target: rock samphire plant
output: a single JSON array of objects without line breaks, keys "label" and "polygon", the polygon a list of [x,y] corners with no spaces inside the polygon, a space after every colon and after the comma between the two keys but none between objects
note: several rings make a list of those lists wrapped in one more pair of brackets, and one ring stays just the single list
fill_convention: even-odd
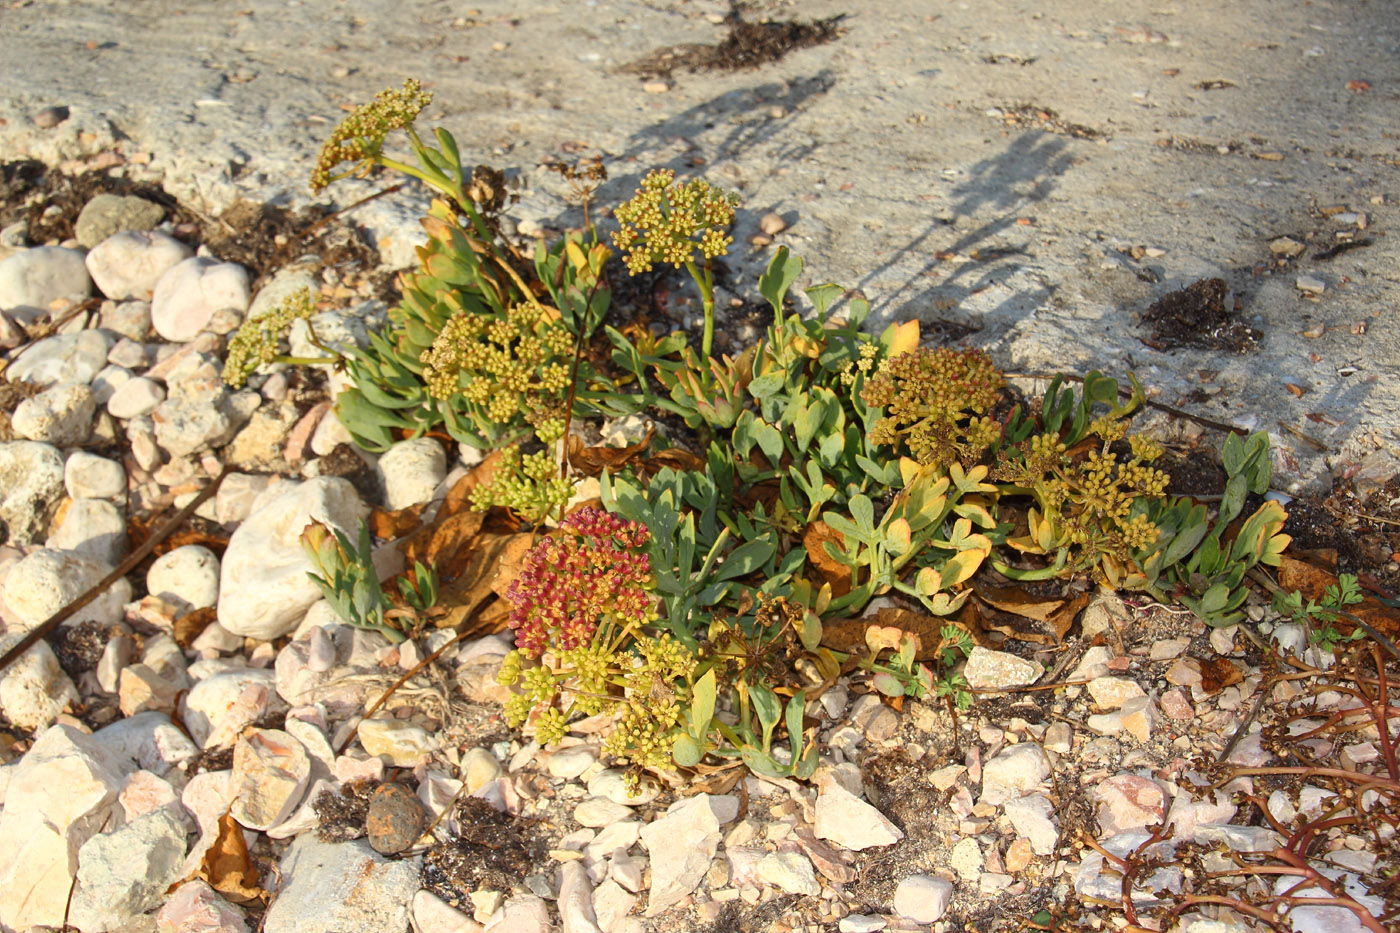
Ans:
[{"label": "rock samphire plant", "polygon": [[[1033,406],[1010,406],[1005,376],[982,350],[921,346],[915,321],[867,333],[868,303],[831,283],[806,289],[807,317],[788,307],[803,262],[780,248],[757,284],[774,315],[762,339],[735,358],[712,358],[714,264],[729,246],[735,199],[702,181],[653,171],[616,214],[624,274],[593,226],[535,246],[530,263],[500,236],[451,135],[439,127],[427,143],[413,126],[429,96],[411,81],[352,114],[325,145],[314,186],[379,166],[412,175],[437,193],[423,222],[427,235],[388,328],[363,346],[332,353],[351,381],[335,402],[337,414],[358,442],[373,450],[433,430],[477,448],[506,448],[496,478],[473,494],[474,508],[505,508],[538,533],[507,596],[517,647],[503,662],[499,679],[514,688],[505,716],[546,744],[562,739],[574,718],[606,714],[605,751],[626,764],[633,787],[644,773],[737,762],[765,775],[808,778],[818,763],[810,703],[846,672],[889,697],[933,698],[955,708],[972,699],[957,669],[973,640],[958,620],[979,574],[1013,580],[1082,579],[1184,605],[1213,626],[1239,622],[1250,568],[1280,562],[1285,513],[1271,500],[1245,516],[1246,497],[1269,488],[1267,436],[1228,437],[1222,453],[1228,485],[1217,506],[1168,495],[1160,444],[1127,430],[1142,390],[1093,371],[1077,386],[1057,377]],[[656,336],[645,328],[599,328],[612,300],[609,279],[662,263],[686,269],[699,287],[706,316],[698,355],[683,332]],[[680,416],[692,433],[644,444],[600,467],[598,500],[569,510],[578,466],[558,453],[570,424],[649,410]],[[322,534],[310,541],[327,595],[364,623],[398,637],[354,560],[357,548]],[[308,313],[308,299],[245,326],[234,376],[278,360],[278,329]],[[830,637],[884,596],[922,626],[869,620],[855,640]],[[394,130],[406,133],[413,163],[386,155],[385,139]]]}]

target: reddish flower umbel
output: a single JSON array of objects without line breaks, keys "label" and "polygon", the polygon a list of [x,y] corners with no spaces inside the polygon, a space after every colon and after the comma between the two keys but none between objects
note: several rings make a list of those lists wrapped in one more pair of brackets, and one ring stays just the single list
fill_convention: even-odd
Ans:
[{"label": "reddish flower umbel", "polygon": [[561,527],[567,534],[544,539],[525,555],[523,571],[506,593],[513,607],[508,624],[516,631],[516,644],[524,656],[535,658],[548,648],[565,651],[588,645],[600,622],[645,624],[651,618],[653,600],[648,592],[652,583],[649,558],[639,550],[650,539],[647,527],[634,521],[625,521],[594,507],[579,510],[565,519]]}]

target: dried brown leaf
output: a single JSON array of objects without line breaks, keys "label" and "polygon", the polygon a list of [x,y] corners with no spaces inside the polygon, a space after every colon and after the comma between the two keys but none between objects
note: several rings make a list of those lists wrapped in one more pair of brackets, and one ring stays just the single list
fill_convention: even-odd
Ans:
[{"label": "dried brown leaf", "polygon": [[591,447],[584,447],[582,440],[575,435],[570,435],[567,442],[568,461],[571,468],[584,476],[597,477],[606,469],[615,472],[638,458],[648,448],[655,433],[655,424],[648,424],[646,436],[636,444],[621,448],[603,446]]},{"label": "dried brown leaf", "polygon": [[823,545],[829,541],[838,549],[844,548],[844,536],[819,520],[808,525],[804,532],[803,539],[809,561],[821,581],[831,585],[833,598],[838,598],[849,593],[852,583],[850,568],[840,563],[830,556]]},{"label": "dried brown leaf", "polygon": [[229,900],[242,904],[266,900],[269,893],[259,886],[259,872],[249,855],[241,827],[230,814],[226,813],[219,819],[217,839],[204,856],[196,873]]}]

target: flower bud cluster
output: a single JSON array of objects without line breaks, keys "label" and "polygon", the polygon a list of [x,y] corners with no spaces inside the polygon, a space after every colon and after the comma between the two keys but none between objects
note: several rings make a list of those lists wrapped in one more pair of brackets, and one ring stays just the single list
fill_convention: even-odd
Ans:
[{"label": "flower bud cluster", "polygon": [[860,396],[868,405],[885,407],[885,413],[871,429],[870,440],[875,444],[896,447],[902,443],[920,464],[946,464],[957,460],[967,467],[976,462],[1000,437],[1000,427],[991,419],[981,416],[992,407],[1006,379],[983,350],[940,348],[921,348],[886,359],[869,378]]},{"label": "flower bud cluster", "polygon": [[540,430],[544,421],[556,420],[558,413],[542,418],[536,413],[556,408],[568,394],[573,337],[558,316],[536,302],[524,302],[511,307],[503,317],[466,311],[449,318],[430,348],[421,353],[420,360],[426,366],[422,375],[430,396],[443,400],[457,399],[478,408],[491,421],[505,427],[519,416]]},{"label": "flower bud cluster", "polygon": [[522,457],[518,444],[501,449],[501,456],[491,479],[476,486],[470,493],[470,502],[472,510],[483,511],[493,507],[503,507],[511,509],[527,522],[536,523],[564,507],[572,496],[574,489],[573,481],[559,475],[559,468],[546,449]]},{"label": "flower bud cluster", "polygon": [[270,311],[245,321],[230,340],[222,376],[224,382],[234,389],[244,386],[249,376],[260,366],[275,362],[280,352],[281,341],[296,320],[309,318],[315,311],[312,295],[309,289],[302,289],[291,294]]},{"label": "flower bud cluster", "polygon": [[590,507],[569,515],[560,526],[564,534],[546,538],[527,553],[521,575],[508,589],[507,598],[512,605],[509,625],[515,630],[517,646],[526,658],[537,658],[546,650],[569,651],[589,645],[601,624],[613,631],[642,626],[654,618],[651,569],[648,556],[641,549],[650,538],[646,527]]},{"label": "flower bud cluster", "polygon": [[322,148],[311,178],[311,190],[318,193],[334,180],[333,171],[341,162],[362,163],[361,170],[367,172],[371,162],[378,154],[387,135],[393,130],[410,128],[419,114],[432,101],[432,93],[423,91],[417,79],[408,79],[401,90],[388,89],[378,94],[373,102],[357,108],[334,129]]},{"label": "flower bud cluster", "polygon": [[614,213],[622,228],[612,236],[618,248],[628,252],[625,261],[631,274],[636,275],[650,270],[655,263],[666,262],[678,267],[694,260],[696,248],[705,259],[713,259],[725,254],[734,239],[726,233],[735,218],[736,195],[725,193],[699,178],[682,184],[674,182],[674,171],[656,170],[647,175],[632,200],[616,208]]}]

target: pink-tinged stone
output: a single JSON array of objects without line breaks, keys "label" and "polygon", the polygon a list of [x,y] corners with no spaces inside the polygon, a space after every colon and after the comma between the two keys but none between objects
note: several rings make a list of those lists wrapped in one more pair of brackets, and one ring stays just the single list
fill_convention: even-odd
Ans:
[{"label": "pink-tinged stone", "polygon": [[305,413],[287,434],[283,449],[283,457],[290,464],[298,464],[305,459],[309,443],[322,418],[331,408],[331,402],[320,402]]},{"label": "pink-tinged stone", "polygon": [[1125,831],[1145,829],[1161,821],[1165,815],[1166,799],[1163,790],[1156,782],[1131,774],[1121,774],[1104,780],[1092,792],[1099,803],[1098,820],[1104,839]]},{"label": "pink-tinged stone", "polygon": [[1178,687],[1170,690],[1161,696],[1159,703],[1162,710],[1170,719],[1180,722],[1192,719],[1196,715],[1195,710],[1182,689]]},{"label": "pink-tinged stone", "polygon": [[195,879],[182,884],[169,898],[156,917],[156,933],[248,933],[243,910],[228,902],[203,880]]},{"label": "pink-tinged stone", "polygon": [[124,811],[126,822],[131,822],[144,815],[165,806],[173,805],[179,803],[179,797],[171,784],[150,771],[138,770],[131,775],[119,796],[119,801]]},{"label": "pink-tinged stone", "polygon": [[282,730],[263,729],[239,739],[235,746],[233,760],[233,781],[238,793],[228,812],[242,825],[252,829],[265,830],[284,821],[296,808],[308,784],[310,773],[310,761],[304,745]]}]

